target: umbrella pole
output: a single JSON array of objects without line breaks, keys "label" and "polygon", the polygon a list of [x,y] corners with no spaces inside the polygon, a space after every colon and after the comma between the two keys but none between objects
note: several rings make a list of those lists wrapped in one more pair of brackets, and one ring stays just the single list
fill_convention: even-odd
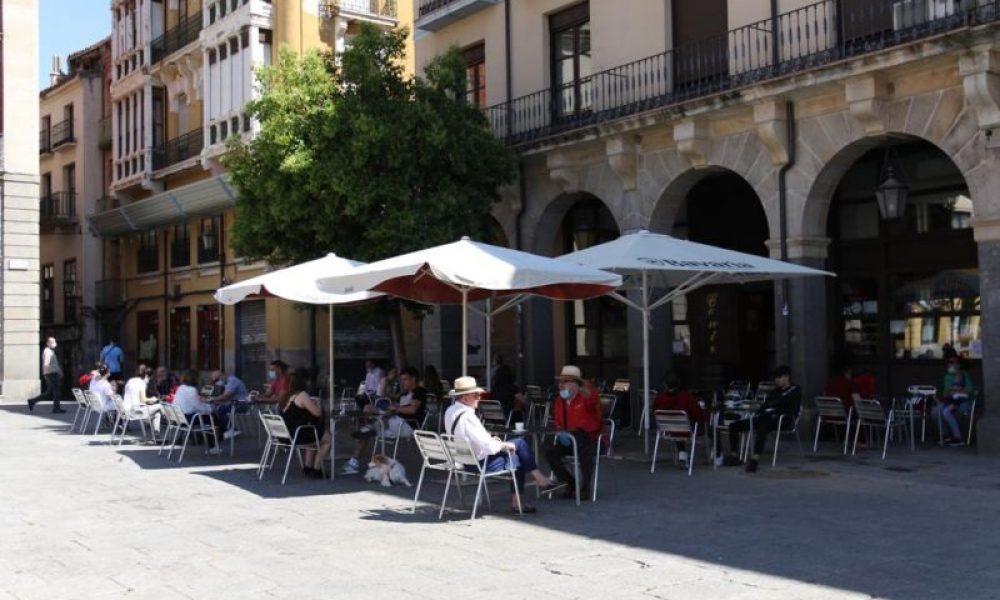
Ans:
[{"label": "umbrella pole", "polygon": [[462,298],[462,335],[461,339],[462,347],[461,351],[462,363],[462,377],[467,375],[467,358],[468,347],[467,343],[468,333],[468,289],[463,286],[461,290]]},{"label": "umbrella pole", "polygon": [[485,339],[486,347],[486,375],[487,389],[492,389],[492,370],[491,366],[492,352],[491,346],[492,342],[491,329],[492,331],[492,301],[487,298],[486,303],[485,319],[486,327]]},{"label": "umbrella pole", "polygon": [[328,326],[329,330],[328,334],[329,338],[328,343],[329,347],[328,356],[328,367],[329,379],[328,383],[329,391],[329,408],[331,415],[334,410],[335,394],[334,359],[334,305],[329,303],[329,322]]},{"label": "umbrella pole", "polygon": [[328,325],[329,333],[329,339],[328,343],[329,347],[328,355],[329,371],[329,415],[330,417],[329,430],[332,436],[329,454],[330,458],[331,480],[334,480],[336,467],[335,458],[336,449],[335,438],[335,431],[336,421],[334,420],[335,396],[334,357],[334,306],[331,302],[329,305],[329,321]]},{"label": "umbrella pole", "polygon": [[650,407],[649,402],[650,389],[649,364],[649,340],[650,316],[648,287],[648,272],[644,270],[642,273],[642,311],[643,345],[643,418],[645,431],[644,432],[644,453],[649,454]]}]

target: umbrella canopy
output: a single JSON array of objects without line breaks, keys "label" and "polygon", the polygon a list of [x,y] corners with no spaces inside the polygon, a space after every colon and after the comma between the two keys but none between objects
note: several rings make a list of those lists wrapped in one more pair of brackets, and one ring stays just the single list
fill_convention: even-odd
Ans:
[{"label": "umbrella canopy", "polygon": [[488,318],[532,295],[558,300],[587,299],[608,293],[622,284],[622,278],[616,274],[515,250],[472,241],[464,236],[460,241],[381,260],[339,275],[320,277],[316,283],[320,290],[337,294],[351,294],[368,291],[377,291],[413,301],[437,304],[463,304],[462,371],[466,375],[467,357],[467,302],[500,297],[514,297],[498,308],[486,311]]},{"label": "umbrella canopy", "polygon": [[232,305],[252,296],[271,296],[308,304],[320,304],[324,305],[357,303],[377,298],[381,294],[364,292],[349,294],[333,294],[317,289],[315,282],[317,278],[348,272],[365,264],[360,262],[339,257],[331,252],[324,257],[271,272],[249,279],[231,284],[217,290],[214,296],[217,301],[223,304]]},{"label": "umbrella canopy", "polygon": [[[676,297],[708,284],[732,282],[748,282],[834,274],[790,263],[693,242],[642,230],[627,234],[609,242],[558,257],[558,259],[626,275],[624,288],[639,290],[640,300],[636,302],[618,293],[612,293],[613,297],[643,313],[643,412],[639,427],[640,433],[652,427],[649,412],[649,325],[651,312]],[[669,290],[657,299],[650,297],[653,288]]]}]

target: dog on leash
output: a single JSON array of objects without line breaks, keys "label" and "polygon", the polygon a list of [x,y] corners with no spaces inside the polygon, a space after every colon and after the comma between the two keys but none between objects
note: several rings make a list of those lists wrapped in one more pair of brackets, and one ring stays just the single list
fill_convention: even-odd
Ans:
[{"label": "dog on leash", "polygon": [[390,487],[394,484],[411,487],[411,483],[407,480],[405,469],[402,464],[394,459],[379,454],[374,456],[372,461],[368,464],[368,469],[364,477],[365,482],[373,482],[378,481],[384,487]]}]

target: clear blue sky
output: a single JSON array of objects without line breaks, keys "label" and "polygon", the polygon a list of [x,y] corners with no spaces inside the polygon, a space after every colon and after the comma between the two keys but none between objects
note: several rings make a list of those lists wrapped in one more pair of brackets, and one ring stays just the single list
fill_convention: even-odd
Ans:
[{"label": "clear blue sky", "polygon": [[89,46],[111,33],[110,0],[39,0],[39,89],[48,87],[52,56],[58,54],[63,62],[62,70],[66,70],[65,61],[68,55]]}]

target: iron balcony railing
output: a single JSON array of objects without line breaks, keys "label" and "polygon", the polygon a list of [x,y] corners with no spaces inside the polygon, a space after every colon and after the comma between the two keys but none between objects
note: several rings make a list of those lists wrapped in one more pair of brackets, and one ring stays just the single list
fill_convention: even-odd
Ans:
[{"label": "iron balcony railing", "polygon": [[[80,320],[82,304],[82,297],[71,295],[63,295],[63,322],[70,323],[74,323]],[[69,282],[64,282],[64,286]]]},{"label": "iron balcony railing", "polygon": [[385,18],[397,19],[397,0],[321,0],[320,5],[320,15],[326,19],[330,19],[343,12],[347,12]]},{"label": "iron balcony railing", "polygon": [[50,129],[41,129],[39,133],[39,146],[40,154],[51,152],[51,134]]},{"label": "iron balcony railing", "polygon": [[[931,0],[904,0],[861,3],[841,14],[839,0],[824,0],[787,13],[729,31],[726,35],[673,49],[606,70],[566,84],[533,93],[484,109],[492,131],[509,144],[519,145],[642,112],[733,90],[760,82],[961,28],[1000,21],[1000,0],[978,0],[974,3],[942,2]],[[447,4],[449,0],[422,0],[420,10],[433,10]]]},{"label": "iron balcony railing", "polygon": [[42,197],[40,200],[40,216],[42,224],[54,224],[70,222],[76,220],[76,192],[72,191],[58,191]]},{"label": "iron balcony railing", "polygon": [[154,171],[162,169],[187,159],[198,156],[203,148],[203,128],[198,128],[172,139],[162,146],[152,148],[152,166]]},{"label": "iron balcony railing", "polygon": [[162,60],[169,55],[197,40],[203,25],[202,20],[202,15],[200,11],[185,19],[169,30],[151,42],[151,59],[154,64]]},{"label": "iron balcony railing", "polygon": [[418,18],[423,17],[435,11],[445,7],[459,0],[419,0],[418,7]]},{"label": "iron balcony railing", "polygon": [[114,308],[122,305],[125,301],[125,287],[122,279],[109,279],[105,280],[100,280],[95,282],[95,304],[98,309]]},{"label": "iron balcony railing", "polygon": [[63,144],[75,142],[74,131],[74,122],[71,117],[53,125],[51,129],[51,147],[55,148]]},{"label": "iron balcony railing", "polygon": [[118,198],[110,196],[104,196],[95,200],[95,212],[100,213],[115,209],[121,206],[120,200]]}]

